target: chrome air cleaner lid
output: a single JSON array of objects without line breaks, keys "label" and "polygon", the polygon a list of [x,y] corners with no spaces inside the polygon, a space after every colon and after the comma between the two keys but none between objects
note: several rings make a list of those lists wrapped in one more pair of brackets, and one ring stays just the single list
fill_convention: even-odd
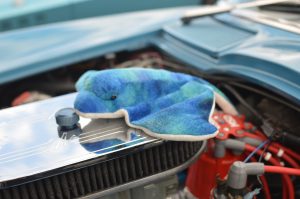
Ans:
[{"label": "chrome air cleaner lid", "polygon": [[[15,185],[16,180],[22,184],[25,178],[50,171],[90,160],[104,158],[115,152],[134,148],[157,141],[159,140],[147,136],[141,131],[134,129],[129,129],[122,118],[116,119],[100,119],[91,121],[90,119],[80,118],[78,124],[81,131],[69,136],[64,133],[60,133],[59,122],[63,123],[67,121],[61,118],[57,119],[55,116],[58,110],[68,107],[72,107],[76,94],[66,95],[46,100],[17,107],[0,110],[0,189],[9,186]],[[111,140],[108,144],[102,140]],[[72,122],[76,121],[76,115],[74,120],[69,120]]]}]

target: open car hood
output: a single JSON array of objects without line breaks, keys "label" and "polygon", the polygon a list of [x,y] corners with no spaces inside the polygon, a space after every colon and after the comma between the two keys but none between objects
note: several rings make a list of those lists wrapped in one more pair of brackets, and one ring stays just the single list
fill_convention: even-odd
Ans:
[{"label": "open car hood", "polygon": [[0,34],[0,84],[10,81],[95,57],[118,51],[140,49],[151,46],[157,48],[184,63],[205,72],[211,73],[232,75],[241,77],[268,88],[298,103],[300,99],[300,66],[300,35],[257,23],[229,14],[223,14],[212,17],[205,17],[194,20],[190,25],[181,24],[180,17],[188,10],[194,7],[183,7],[174,9],[165,9],[116,15],[47,25]]}]

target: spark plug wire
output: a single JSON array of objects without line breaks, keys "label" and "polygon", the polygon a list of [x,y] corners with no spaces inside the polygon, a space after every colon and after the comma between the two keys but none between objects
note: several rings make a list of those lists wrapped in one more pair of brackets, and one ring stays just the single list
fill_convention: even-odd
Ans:
[{"label": "spark plug wire", "polygon": [[278,166],[272,166],[266,165],[264,166],[265,172],[270,173],[277,173],[282,174],[295,175],[300,176],[300,169],[290,168]]},{"label": "spark plug wire", "polygon": [[[294,199],[295,193],[294,188],[292,182],[290,178],[287,174],[282,174],[283,184],[286,184],[283,187],[283,193],[286,193],[288,199]],[[280,165],[280,164],[275,158],[271,157],[270,157],[268,161],[269,162],[274,165],[280,167],[285,168]],[[255,147],[252,146],[248,144],[245,144],[245,149],[246,151],[251,152],[255,150]],[[257,154],[260,155],[264,152],[261,150],[257,150]],[[284,198],[286,198],[285,196]],[[285,190],[286,189],[288,190]]]}]

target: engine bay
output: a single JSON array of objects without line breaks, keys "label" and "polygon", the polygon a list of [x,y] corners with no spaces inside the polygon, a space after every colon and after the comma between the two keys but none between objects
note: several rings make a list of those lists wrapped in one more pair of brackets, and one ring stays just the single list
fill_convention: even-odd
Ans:
[{"label": "engine bay", "polygon": [[[176,59],[165,54],[154,48],[147,48],[142,50],[130,51],[124,51],[109,54],[66,66],[40,74],[4,84],[0,86],[0,91],[5,97],[0,98],[0,109],[12,107],[43,100],[75,92],[75,83],[82,74],[89,70],[101,70],[119,68],[139,67],[161,69],[190,74],[204,79],[219,88],[229,99],[239,112],[239,116],[226,115],[217,107],[213,117],[217,122],[220,130],[217,137],[208,141],[206,150],[190,168],[185,171],[186,179],[181,181],[178,191],[184,190],[199,198],[207,198],[212,193],[216,199],[225,196],[229,198],[240,198],[248,194],[258,198],[291,198],[291,189],[295,194],[295,198],[300,198],[299,176],[286,176],[281,179],[281,175],[270,173],[263,175],[258,174],[249,177],[245,187],[235,189],[226,185],[226,177],[232,164],[236,161],[243,161],[255,150],[262,150],[261,154],[251,156],[250,162],[257,162],[295,168],[299,168],[300,156],[300,126],[299,122],[300,114],[300,106],[267,87],[262,87],[238,77],[221,74],[213,74],[203,73],[190,66],[187,66]],[[246,143],[247,147],[238,149],[237,145]],[[230,146],[221,149],[228,141]],[[261,148],[257,149],[263,142],[264,144]]]},{"label": "engine bay", "polygon": [[[116,68],[142,67],[147,68],[164,69],[172,71],[185,73],[200,77],[212,83],[222,90],[230,99],[239,111],[246,116],[248,120],[253,122],[259,126],[261,118],[272,121],[272,123],[277,125],[292,134],[299,136],[300,125],[297,123],[300,109],[297,104],[293,103],[276,93],[256,85],[252,82],[247,82],[240,78],[217,74],[212,75],[203,73],[184,64],[154,49],[146,49],[137,51],[130,51],[108,54],[103,57],[99,57],[62,67],[58,69],[4,84],[0,86],[1,93],[5,93],[6,97],[0,99],[0,109],[28,103],[75,92],[75,84],[79,77],[85,72],[89,70],[100,70]],[[277,121],[282,121],[279,125]]]}]

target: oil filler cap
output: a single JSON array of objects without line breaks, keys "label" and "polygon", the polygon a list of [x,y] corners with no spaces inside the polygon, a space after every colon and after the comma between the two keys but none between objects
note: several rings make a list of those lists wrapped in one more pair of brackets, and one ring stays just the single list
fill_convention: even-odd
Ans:
[{"label": "oil filler cap", "polygon": [[78,123],[80,118],[79,117],[73,108],[65,108],[58,110],[55,115],[56,122],[58,126],[58,129],[59,137],[65,139],[69,139],[74,136],[79,136],[79,135],[81,132],[80,124]]}]

